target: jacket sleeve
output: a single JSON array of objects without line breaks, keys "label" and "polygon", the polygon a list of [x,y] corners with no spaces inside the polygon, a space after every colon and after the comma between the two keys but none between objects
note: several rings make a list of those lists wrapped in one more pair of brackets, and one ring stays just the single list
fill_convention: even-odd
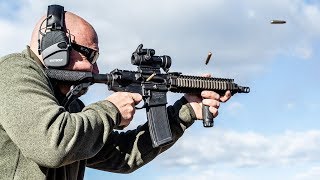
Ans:
[{"label": "jacket sleeve", "polygon": [[77,113],[69,113],[60,105],[55,97],[50,83],[43,71],[34,61],[21,55],[9,56],[0,60],[0,93],[0,123],[10,138],[22,152],[23,156],[32,160],[42,166],[53,168],[63,166],[74,162],[92,157],[98,153],[106,142],[110,134],[119,115],[118,111],[114,105],[107,101],[102,101],[89,105],[82,110],[84,111]]},{"label": "jacket sleeve", "polygon": [[118,133],[120,132],[113,132],[109,137],[106,144],[103,148],[96,156],[92,158],[87,161],[87,166],[93,168],[108,171],[119,173],[130,173],[154,159],[155,157],[169,148],[179,139],[187,128],[192,125],[196,117],[192,108],[183,97],[172,106],[169,106],[167,109],[171,130],[174,139],[172,143],[162,147],[154,148],[152,146],[151,138],[149,133],[148,124],[146,123],[134,130]]}]

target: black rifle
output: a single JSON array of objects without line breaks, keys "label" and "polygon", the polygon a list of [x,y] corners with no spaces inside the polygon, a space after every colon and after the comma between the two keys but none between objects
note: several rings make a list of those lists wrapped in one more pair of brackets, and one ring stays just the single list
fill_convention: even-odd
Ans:
[{"label": "black rifle", "polygon": [[[108,74],[93,74],[89,72],[70,71],[53,69],[47,69],[46,72],[48,77],[57,81],[69,82],[75,84],[88,83],[104,83],[108,85],[109,90],[115,91],[137,93],[141,94],[145,103],[142,108],[146,108],[148,122],[150,133],[154,147],[166,144],[172,141],[172,136],[170,128],[166,109],[167,99],[166,93],[169,91],[179,93],[192,93],[199,94],[204,90],[212,90],[223,96],[228,89],[232,95],[236,93],[249,93],[250,89],[249,87],[238,86],[233,79],[192,76],[183,75],[179,72],[168,72],[171,65],[171,58],[168,56],[155,56],[155,51],[152,49],[142,49],[143,45],[141,43],[132,55],[131,59],[131,63],[138,66],[138,71],[132,71],[115,69]],[[209,106],[203,106],[203,127],[213,127],[213,115],[209,110]],[[162,68],[166,73],[161,73],[160,68]]]}]

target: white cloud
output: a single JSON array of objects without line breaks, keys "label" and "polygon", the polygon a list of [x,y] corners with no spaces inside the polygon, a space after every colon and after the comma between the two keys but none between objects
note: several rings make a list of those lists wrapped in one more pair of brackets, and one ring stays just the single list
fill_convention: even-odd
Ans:
[{"label": "white cloud", "polygon": [[298,173],[295,177],[294,180],[312,180],[319,179],[320,175],[320,167],[314,167],[308,170],[306,170],[303,172]]},{"label": "white cloud", "polygon": [[267,136],[251,132],[243,133],[232,131],[226,131],[215,129],[215,131],[207,132],[200,132],[191,136],[185,135],[186,137],[175,145],[174,150],[167,152],[163,159],[162,163],[167,167],[182,167],[186,168],[191,167],[201,169],[214,164],[224,164],[231,167],[258,167],[285,166],[294,163],[305,163],[316,162],[320,160],[318,154],[320,151],[320,131],[293,132],[289,131],[279,135]]}]

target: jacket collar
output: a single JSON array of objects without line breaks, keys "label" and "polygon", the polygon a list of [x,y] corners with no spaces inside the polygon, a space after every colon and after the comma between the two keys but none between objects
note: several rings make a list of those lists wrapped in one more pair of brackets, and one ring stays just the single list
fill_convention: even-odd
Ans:
[{"label": "jacket collar", "polygon": [[42,67],[44,68],[45,67],[41,61],[38,57],[31,49],[29,45],[27,45],[26,48],[27,49],[23,52],[28,55],[27,56],[34,60],[34,61]]}]

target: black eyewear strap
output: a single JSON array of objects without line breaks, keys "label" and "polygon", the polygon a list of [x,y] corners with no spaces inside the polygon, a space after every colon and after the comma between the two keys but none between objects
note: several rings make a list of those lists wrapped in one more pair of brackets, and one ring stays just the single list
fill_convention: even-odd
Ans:
[{"label": "black eyewear strap", "polygon": [[74,43],[71,43],[71,47],[76,51],[84,55],[88,60],[91,64],[95,64],[99,56],[99,52],[93,49]]}]

